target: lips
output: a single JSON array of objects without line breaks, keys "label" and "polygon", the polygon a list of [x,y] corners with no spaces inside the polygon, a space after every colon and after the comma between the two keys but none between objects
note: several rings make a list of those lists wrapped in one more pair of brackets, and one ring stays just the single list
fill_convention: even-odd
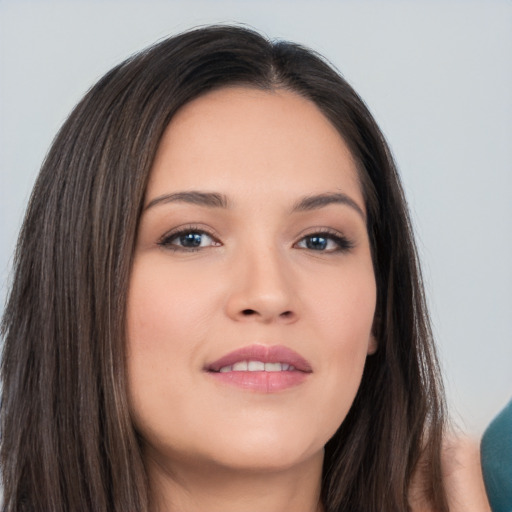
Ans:
[{"label": "lips", "polygon": [[312,372],[312,368],[308,361],[294,351],[284,346],[274,346],[252,345],[231,352],[206,366],[205,371],[216,380],[226,384],[254,391],[267,393],[280,391],[301,384]]},{"label": "lips", "polygon": [[[262,362],[265,366],[278,363],[282,366],[293,367],[293,370],[286,368],[289,371],[298,371],[307,373],[311,373],[312,369],[310,364],[304,358],[294,351],[284,346],[274,346],[252,345],[234,351],[207,365],[207,371],[218,372],[227,367],[232,367],[239,363],[248,362]],[[271,370],[271,368],[254,368],[247,371],[265,370],[275,371],[278,369]]]}]

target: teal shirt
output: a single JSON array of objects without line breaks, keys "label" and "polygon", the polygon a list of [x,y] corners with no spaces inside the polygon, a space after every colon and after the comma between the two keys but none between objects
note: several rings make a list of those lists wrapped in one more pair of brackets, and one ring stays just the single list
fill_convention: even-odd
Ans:
[{"label": "teal shirt", "polygon": [[481,460],[484,479],[487,494],[493,512],[512,512],[512,399],[505,408],[492,422],[485,431],[481,443]]}]

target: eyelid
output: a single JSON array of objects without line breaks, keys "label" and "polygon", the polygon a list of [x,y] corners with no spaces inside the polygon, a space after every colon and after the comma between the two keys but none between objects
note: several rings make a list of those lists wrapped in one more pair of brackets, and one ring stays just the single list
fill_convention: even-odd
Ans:
[{"label": "eyelid", "polygon": [[193,252],[198,250],[208,248],[206,247],[189,248],[170,244],[171,241],[181,235],[191,233],[205,234],[211,238],[216,244],[215,246],[221,245],[219,238],[214,233],[212,229],[199,224],[187,224],[178,226],[165,233],[157,242],[157,245],[169,250],[189,252]]},{"label": "eyelid", "polygon": [[[157,245],[165,249],[180,252],[193,252],[206,249],[210,247],[217,247],[223,244],[212,228],[199,224],[184,224],[176,227],[167,232],[157,241]],[[320,253],[328,254],[348,252],[355,247],[355,243],[339,230],[327,227],[313,227],[305,230],[297,236],[297,240],[292,246],[298,249]],[[171,241],[181,235],[189,234],[194,233],[203,234],[211,238],[214,243],[208,246],[188,247],[172,244]],[[334,242],[338,246],[334,249],[324,250],[316,250],[305,247],[297,246],[306,239],[315,236],[324,237]]]},{"label": "eyelid", "polygon": [[344,252],[348,252],[355,247],[354,241],[346,236],[345,234],[335,229],[326,227],[319,227],[315,228],[308,228],[307,232],[300,234],[298,239],[294,244],[295,247],[306,238],[314,237],[315,235],[331,239],[339,246],[333,250],[317,251],[311,249],[299,247],[297,248],[304,250],[310,250],[314,252],[329,254]]}]

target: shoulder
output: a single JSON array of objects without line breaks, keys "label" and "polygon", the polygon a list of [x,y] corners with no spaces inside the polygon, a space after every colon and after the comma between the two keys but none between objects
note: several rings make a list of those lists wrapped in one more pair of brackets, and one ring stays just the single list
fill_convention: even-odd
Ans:
[{"label": "shoulder", "polygon": [[450,512],[487,512],[491,510],[487,497],[482,474],[479,441],[471,437],[458,435],[447,438],[444,443],[442,451],[442,464],[443,478],[448,500]]},{"label": "shoulder", "polygon": [[[449,435],[444,440],[441,452],[441,463],[443,484],[445,488],[448,505],[450,512],[490,512],[491,510],[486,494],[480,462],[480,449],[478,440],[465,435]],[[411,512],[437,512],[432,506],[425,490],[424,463],[420,460],[410,488],[409,499]]]}]

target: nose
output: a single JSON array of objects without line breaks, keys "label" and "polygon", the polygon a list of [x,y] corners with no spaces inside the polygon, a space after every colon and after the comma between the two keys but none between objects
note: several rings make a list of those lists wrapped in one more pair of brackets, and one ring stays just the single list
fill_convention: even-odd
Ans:
[{"label": "nose", "polygon": [[237,257],[232,274],[231,288],[227,304],[227,315],[237,321],[252,321],[264,323],[294,323],[298,318],[298,307],[297,296],[290,264],[283,255],[270,248],[255,250],[253,249]]}]

